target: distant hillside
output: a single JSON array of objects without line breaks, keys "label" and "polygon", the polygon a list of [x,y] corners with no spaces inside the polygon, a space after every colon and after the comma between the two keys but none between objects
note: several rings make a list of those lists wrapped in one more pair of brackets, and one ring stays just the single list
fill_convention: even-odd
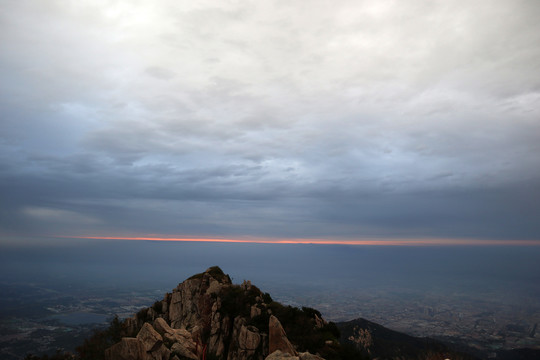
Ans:
[{"label": "distant hillside", "polygon": [[461,360],[471,360],[476,358],[470,355],[459,353],[451,349],[446,345],[434,339],[413,337],[384,327],[378,324],[360,318],[351,321],[338,323],[336,324],[341,333],[340,342],[351,344],[363,354],[372,358],[404,360],[405,359],[417,359],[442,360],[446,359]]}]

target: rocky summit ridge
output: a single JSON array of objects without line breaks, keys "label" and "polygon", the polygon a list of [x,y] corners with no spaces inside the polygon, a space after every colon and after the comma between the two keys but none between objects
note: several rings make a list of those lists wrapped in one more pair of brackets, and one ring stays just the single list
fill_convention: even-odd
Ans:
[{"label": "rocky summit ridge", "polygon": [[[248,281],[244,281],[240,286],[232,284],[231,279],[218,267],[211,267],[204,272],[191,277],[180,284],[151,307],[142,310],[122,323],[122,337],[120,341],[105,349],[105,360],[183,360],[187,359],[254,360],[277,360],[281,359],[316,360],[324,359],[320,353],[336,353],[339,349],[337,328],[323,320],[318,311],[308,308],[298,309],[284,306],[274,302],[268,294],[262,292]],[[297,340],[296,344],[290,340],[280,320],[293,324],[289,327]]]},{"label": "rocky summit ridge", "polygon": [[438,341],[427,338],[416,338],[387,329],[377,324],[361,319],[335,324],[324,320],[320,312],[312,308],[285,306],[272,300],[271,296],[247,281],[237,286],[219,267],[215,266],[187,279],[150,307],[142,309],[132,317],[121,321],[116,317],[108,329],[96,333],[77,348],[78,356],[67,353],[51,358],[30,357],[29,360],[232,360],[352,360],[375,359],[406,360],[472,360],[476,357],[454,351]]}]

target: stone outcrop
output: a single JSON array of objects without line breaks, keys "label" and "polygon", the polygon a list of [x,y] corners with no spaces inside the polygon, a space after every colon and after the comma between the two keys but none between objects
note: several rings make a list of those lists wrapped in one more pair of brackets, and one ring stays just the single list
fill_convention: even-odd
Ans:
[{"label": "stone outcrop", "polygon": [[290,353],[279,351],[281,350],[277,350],[273,352],[268,356],[267,356],[265,360],[325,360],[321,357],[316,355],[314,355],[308,352],[299,353],[298,356],[291,355]]},{"label": "stone outcrop", "polygon": [[271,315],[269,321],[269,352],[270,354],[278,350],[284,353],[288,353],[292,355],[297,355],[296,351],[288,339],[284,330],[280,322],[275,316]]},{"label": "stone outcrop", "polygon": [[184,358],[197,360],[197,346],[192,338],[191,333],[184,329],[172,329],[163,318],[157,318],[154,322],[154,328],[163,338],[165,343],[170,344],[170,350],[172,354],[177,356],[180,358]]},{"label": "stone outcrop", "polygon": [[184,281],[151,307],[140,311],[134,317],[124,321],[124,330],[128,336],[105,351],[105,360],[195,360],[211,358],[223,360],[258,360],[283,358],[309,360],[318,360],[323,358],[307,353],[297,353],[276,316],[268,315],[271,311],[263,300],[264,295],[247,280],[240,285],[233,285],[228,275],[224,274],[219,268],[213,267]]},{"label": "stone outcrop", "polygon": [[143,344],[146,352],[152,352],[158,349],[163,344],[163,340],[160,334],[149,324],[145,323],[139,332],[136,338],[140,340]]},{"label": "stone outcrop", "polygon": [[139,339],[133,338],[122,338],[122,340],[109,348],[105,350],[105,359],[126,360],[135,360],[146,359],[146,352],[143,344]]},{"label": "stone outcrop", "polygon": [[261,335],[256,327],[246,325],[246,319],[241,317],[236,317],[235,319],[232,336],[231,350],[228,355],[228,359],[248,359],[261,358],[255,354],[261,345]]},{"label": "stone outcrop", "polygon": [[299,359],[302,360],[323,360],[325,359],[319,356],[315,355],[314,355],[308,352],[304,352],[299,354]]},{"label": "stone outcrop", "polygon": [[171,352],[163,343],[163,339],[159,333],[149,324],[145,323],[135,338],[124,338],[118,343],[109,348],[105,352],[105,359],[131,360],[169,360],[171,356]]},{"label": "stone outcrop", "polygon": [[265,360],[299,360],[299,357],[297,356],[291,355],[290,353],[284,352],[286,353],[279,351],[281,350],[277,350],[273,352],[270,355],[265,358]]}]

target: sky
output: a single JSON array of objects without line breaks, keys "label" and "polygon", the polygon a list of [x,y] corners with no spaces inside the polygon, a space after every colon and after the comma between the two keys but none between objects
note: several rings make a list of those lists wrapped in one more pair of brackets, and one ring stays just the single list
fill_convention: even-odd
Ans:
[{"label": "sky", "polygon": [[418,1],[53,1],[0,0],[0,242],[43,241],[73,237],[207,238],[279,241],[286,239],[320,239],[334,241],[445,239],[447,243],[540,241],[540,2],[534,0]]}]

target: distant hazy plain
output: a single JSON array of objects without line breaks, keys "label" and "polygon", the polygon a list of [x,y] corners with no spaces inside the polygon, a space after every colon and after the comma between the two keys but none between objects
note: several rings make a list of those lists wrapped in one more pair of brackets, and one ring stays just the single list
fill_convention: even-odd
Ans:
[{"label": "distant hazy plain", "polygon": [[365,292],[400,289],[429,294],[466,294],[472,297],[490,296],[490,300],[519,304],[540,297],[540,247],[508,247],[436,246],[430,247],[317,245],[184,243],[145,241],[74,240],[71,246],[46,247],[36,246],[3,246],[0,253],[0,281],[41,284],[58,287],[68,286],[151,289],[170,290],[192,274],[198,273],[213,265],[219,265],[237,283],[248,279],[265,291],[281,288],[326,292],[330,291],[337,296],[352,289]]}]

